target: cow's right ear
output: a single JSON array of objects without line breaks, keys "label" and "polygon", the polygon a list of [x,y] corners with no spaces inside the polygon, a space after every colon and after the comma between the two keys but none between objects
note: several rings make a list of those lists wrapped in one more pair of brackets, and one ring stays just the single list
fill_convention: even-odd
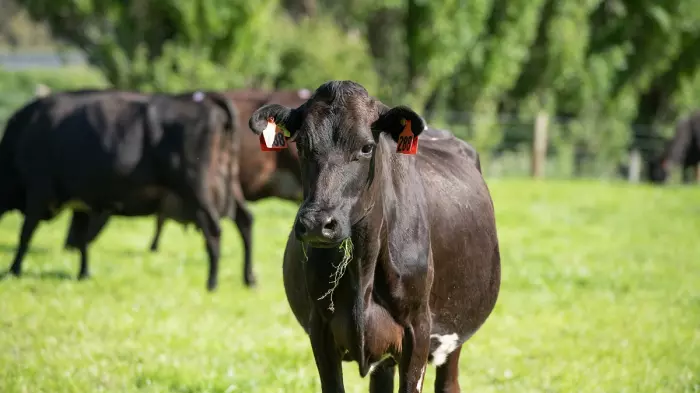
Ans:
[{"label": "cow's right ear", "polygon": [[292,109],[282,105],[276,104],[269,104],[260,108],[253,113],[249,120],[249,127],[256,135],[260,135],[268,126],[269,121],[271,120],[279,127],[283,129],[289,134],[288,137],[293,139],[300,126],[300,120],[296,109]]}]

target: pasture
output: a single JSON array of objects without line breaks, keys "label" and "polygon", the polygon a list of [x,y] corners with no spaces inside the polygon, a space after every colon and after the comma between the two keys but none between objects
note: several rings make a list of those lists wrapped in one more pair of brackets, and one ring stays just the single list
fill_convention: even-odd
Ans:
[{"label": "pasture", "polygon": [[[69,216],[66,211],[56,222],[42,224],[34,238],[22,279],[6,278],[0,282],[0,393],[132,392],[320,392],[320,385],[308,340],[288,309],[281,280],[281,257],[296,208],[295,204],[267,199],[251,205],[254,212],[254,262],[260,285],[253,291],[244,288],[241,276],[242,248],[239,236],[231,222],[224,222],[220,286],[215,294],[205,292],[206,256],[201,236],[192,227],[186,230],[173,222],[167,222],[158,254],[148,252],[155,219],[114,219],[91,249],[92,280],[77,283],[78,254],[62,250]],[[495,203],[503,263],[501,293],[494,314],[462,350],[460,380],[463,392],[628,392],[633,393],[700,392],[700,187],[652,186],[576,181],[489,180]],[[9,267],[17,242],[20,216],[13,212],[0,221],[0,270]],[[344,364],[347,392],[366,392],[369,380],[360,380],[355,364]],[[430,366],[423,391],[433,392],[434,369]]]}]

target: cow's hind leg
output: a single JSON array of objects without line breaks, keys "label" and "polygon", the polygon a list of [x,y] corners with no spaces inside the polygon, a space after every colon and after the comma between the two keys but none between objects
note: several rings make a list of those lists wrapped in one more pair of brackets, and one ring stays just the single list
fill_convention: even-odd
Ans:
[{"label": "cow's hind leg", "polygon": [[198,189],[184,186],[178,194],[183,200],[185,206],[195,206],[195,221],[202,232],[205,239],[206,246],[209,257],[210,266],[209,275],[207,283],[207,288],[210,292],[216,289],[218,282],[218,270],[220,251],[220,244],[221,228],[218,221],[219,216],[216,213],[215,209],[207,201],[205,189]]},{"label": "cow's hind leg", "polygon": [[257,281],[253,270],[252,261],[252,233],[253,215],[245,204],[237,202],[234,221],[242,238],[244,249],[244,269],[243,274],[245,284],[249,287],[254,287]]},{"label": "cow's hind leg", "polygon": [[457,348],[447,356],[446,362],[436,368],[436,375],[434,387],[436,393],[460,393],[460,388],[458,379],[459,375],[459,370],[458,366],[460,354],[462,346]]},{"label": "cow's hind leg", "polygon": [[160,212],[157,214],[156,221],[156,228],[152,243],[150,247],[150,251],[155,252],[157,251],[161,234],[165,220],[165,215]]},{"label": "cow's hind leg", "polygon": [[394,378],[396,366],[394,362],[389,362],[385,361],[374,370],[370,376],[370,393],[394,393]]},{"label": "cow's hind leg", "polygon": [[209,258],[209,274],[207,282],[207,289],[210,291],[214,291],[218,284],[218,276],[220,252],[220,229],[217,222],[215,220],[216,228],[212,228],[211,221],[207,218],[208,214],[204,210],[199,209],[196,214],[196,221],[205,239],[206,247]]},{"label": "cow's hind leg", "polygon": [[46,205],[43,200],[33,198],[28,200],[23,223],[20,234],[19,242],[13,262],[10,268],[10,273],[18,277],[22,275],[22,264],[34,233],[40,221]]},{"label": "cow's hind leg", "polygon": [[77,212],[73,211],[66,238],[64,244],[64,249],[69,250],[80,248],[77,240],[76,227],[75,220],[76,222],[76,216]]},{"label": "cow's hind leg", "polygon": [[90,277],[87,246],[89,238],[89,232],[91,220],[90,214],[85,212],[74,212],[73,219],[75,240],[77,244],[77,247],[80,252],[80,269],[77,277],[79,281]]},{"label": "cow's hind leg", "polygon": [[688,184],[692,183],[695,179],[695,170],[694,166],[689,166],[691,167],[682,167],[682,180],[683,184]]}]

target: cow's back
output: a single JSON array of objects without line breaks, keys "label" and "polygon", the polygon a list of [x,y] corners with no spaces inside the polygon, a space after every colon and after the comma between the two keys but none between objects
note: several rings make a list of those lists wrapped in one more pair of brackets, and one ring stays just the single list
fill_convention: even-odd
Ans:
[{"label": "cow's back", "polygon": [[433,333],[443,335],[458,333],[460,339],[465,340],[475,332],[487,318],[495,305],[500,285],[500,259],[492,199],[480,171],[478,155],[472,146],[456,138],[449,132],[434,133],[429,131],[419,138],[417,167],[425,189],[431,225],[431,241],[435,270],[431,301],[431,308],[435,314]]},{"label": "cow's back", "polygon": [[86,201],[94,199],[111,199],[119,194],[124,184],[153,177],[153,173],[144,173],[135,169],[140,165],[150,171],[155,165],[144,163],[144,151],[160,133],[149,120],[147,100],[135,93],[108,91],[88,91],[59,93],[42,99],[44,106],[34,117],[18,141],[17,164],[25,183],[34,182],[33,186],[45,186],[49,181],[54,195],[59,200],[70,195]]}]

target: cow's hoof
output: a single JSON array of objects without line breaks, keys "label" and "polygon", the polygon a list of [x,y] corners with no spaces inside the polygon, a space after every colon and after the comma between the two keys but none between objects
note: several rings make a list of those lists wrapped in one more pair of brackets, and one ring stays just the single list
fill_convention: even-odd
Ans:
[{"label": "cow's hoof", "polygon": [[250,288],[254,288],[257,287],[257,278],[253,275],[249,276],[246,276],[244,280],[246,287]]},{"label": "cow's hoof", "polygon": [[158,251],[158,247],[156,246],[151,246],[150,248],[150,252],[154,253]]},{"label": "cow's hoof", "polygon": [[13,265],[9,270],[9,274],[10,274],[16,277],[21,277],[22,274],[21,269]]},{"label": "cow's hoof", "polygon": [[210,292],[215,292],[217,288],[218,284],[215,282],[208,282],[207,285],[207,290]]},{"label": "cow's hoof", "polygon": [[91,274],[89,273],[82,273],[77,276],[78,281],[82,281],[87,280],[91,278]]}]

